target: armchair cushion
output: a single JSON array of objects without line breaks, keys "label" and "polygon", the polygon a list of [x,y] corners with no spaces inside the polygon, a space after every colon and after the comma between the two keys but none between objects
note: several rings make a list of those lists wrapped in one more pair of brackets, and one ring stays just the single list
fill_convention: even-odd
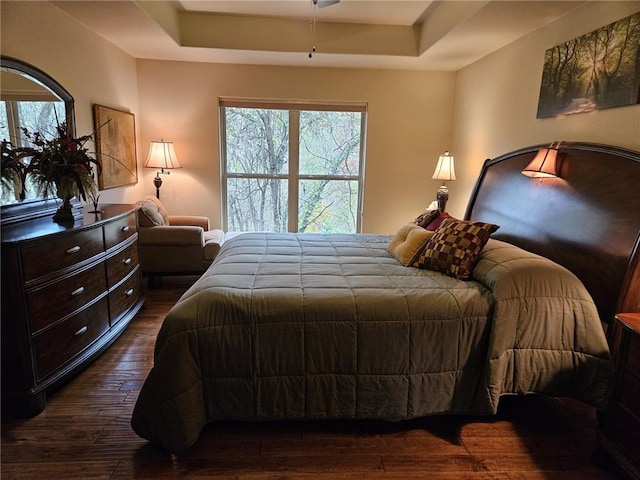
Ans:
[{"label": "armchair cushion", "polygon": [[139,229],[139,241],[141,245],[160,245],[167,246],[188,245],[204,247],[204,231],[201,227],[189,226],[154,226]]},{"label": "armchair cushion", "polygon": [[222,230],[214,229],[215,230],[204,231],[204,255],[207,260],[213,260],[217,255],[223,243],[225,234]]},{"label": "armchair cushion", "polygon": [[168,217],[171,226],[197,226],[201,228],[206,231],[210,230],[210,221],[208,217],[200,216],[188,216],[184,215],[174,216],[170,215]]}]

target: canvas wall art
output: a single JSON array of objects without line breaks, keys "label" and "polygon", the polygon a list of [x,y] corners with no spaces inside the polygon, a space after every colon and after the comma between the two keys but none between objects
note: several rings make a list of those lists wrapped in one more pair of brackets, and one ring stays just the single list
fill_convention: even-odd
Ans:
[{"label": "canvas wall art", "polygon": [[101,165],[101,171],[98,178],[99,188],[101,190],[137,183],[137,163],[135,129],[135,116],[131,113],[117,110],[100,105],[94,105],[94,119],[96,131],[96,156]]},{"label": "canvas wall art", "polygon": [[640,11],[587,34],[546,50],[537,115],[538,118],[586,112],[606,108],[622,106],[640,103]]}]

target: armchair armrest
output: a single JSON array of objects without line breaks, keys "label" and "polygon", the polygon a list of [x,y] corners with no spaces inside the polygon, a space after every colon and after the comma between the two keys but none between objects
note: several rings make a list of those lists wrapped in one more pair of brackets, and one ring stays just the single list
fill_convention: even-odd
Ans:
[{"label": "armchair armrest", "polygon": [[160,245],[164,246],[171,245],[193,245],[204,246],[204,229],[199,226],[164,226],[142,227],[138,229],[139,243],[142,245]]},{"label": "armchair armrest", "polygon": [[210,228],[210,222],[209,218],[204,216],[182,215],[176,215],[172,216],[168,216],[170,226],[197,226],[202,228],[203,230],[208,231]]}]

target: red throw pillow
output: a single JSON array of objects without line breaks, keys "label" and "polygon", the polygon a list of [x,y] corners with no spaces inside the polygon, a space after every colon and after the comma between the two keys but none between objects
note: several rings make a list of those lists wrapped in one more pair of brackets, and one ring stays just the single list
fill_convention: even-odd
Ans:
[{"label": "red throw pillow", "polygon": [[434,231],[438,229],[444,221],[445,220],[449,218],[453,218],[447,212],[443,212],[437,217],[424,227],[427,230]]}]

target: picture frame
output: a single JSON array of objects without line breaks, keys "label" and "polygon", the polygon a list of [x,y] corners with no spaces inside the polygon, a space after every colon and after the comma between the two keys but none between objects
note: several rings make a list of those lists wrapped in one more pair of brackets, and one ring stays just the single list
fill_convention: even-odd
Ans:
[{"label": "picture frame", "polygon": [[98,178],[99,191],[137,183],[138,179],[137,172],[137,155],[135,131],[135,117],[133,113],[114,109],[102,105],[94,104],[94,112],[96,157],[101,166]]},{"label": "picture frame", "polygon": [[537,113],[537,118],[542,118],[589,112],[601,109],[631,105],[640,103],[640,76],[636,72],[637,53],[640,49],[640,12],[604,26],[591,32],[546,50]]}]

